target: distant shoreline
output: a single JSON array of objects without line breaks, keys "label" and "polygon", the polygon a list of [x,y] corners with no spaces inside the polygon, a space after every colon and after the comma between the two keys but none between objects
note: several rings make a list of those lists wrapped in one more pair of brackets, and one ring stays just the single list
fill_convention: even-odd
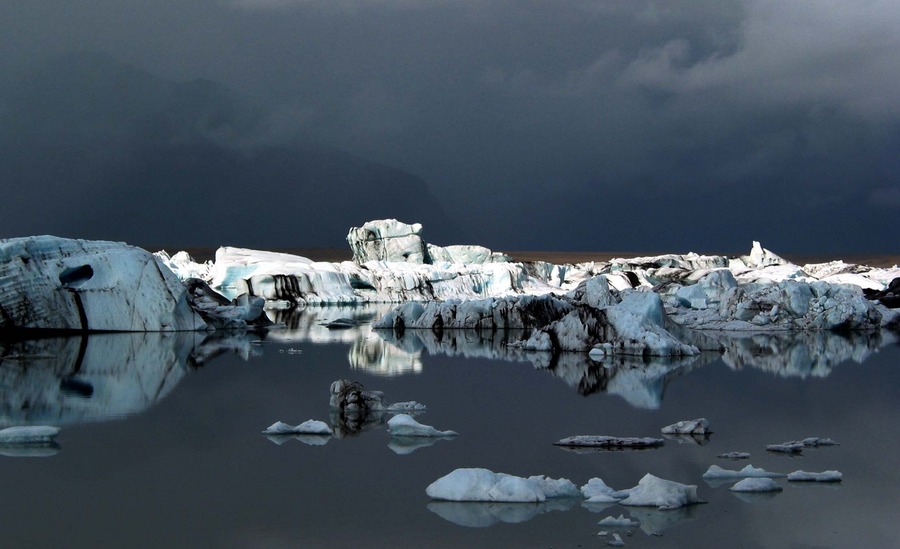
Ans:
[{"label": "distant shoreline", "polygon": [[[641,252],[565,251],[504,251],[517,262],[542,261],[558,264],[608,261],[615,258],[647,257],[677,252]],[[776,250],[775,253],[798,265],[827,262],[837,260],[874,267],[892,267],[900,264],[900,254],[783,254],[779,254]],[[271,248],[266,251],[286,253],[302,256],[317,261],[335,262],[348,261],[353,258],[348,248]],[[216,248],[204,247],[160,248],[150,247],[145,249],[152,251],[163,249],[172,254],[182,250],[187,252],[197,261],[201,262],[214,259]]]}]

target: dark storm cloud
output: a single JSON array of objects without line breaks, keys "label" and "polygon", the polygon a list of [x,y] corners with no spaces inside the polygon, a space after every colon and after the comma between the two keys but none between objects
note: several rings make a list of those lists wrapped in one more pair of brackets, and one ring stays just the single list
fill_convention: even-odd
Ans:
[{"label": "dark storm cloud", "polygon": [[893,99],[900,80],[899,7],[887,1],[856,4],[722,1],[681,3],[672,2],[368,0],[224,0],[201,2],[11,2],[1,8],[0,65],[20,68],[50,55],[74,51],[101,51],[167,79],[183,81],[201,77],[220,82],[265,106],[251,129],[232,136],[236,147],[274,145],[298,138],[320,142],[421,175],[441,202],[478,242],[504,248],[613,248],[740,251],[756,238],[775,250],[846,251],[892,247],[876,234],[889,232],[899,211],[896,149],[900,141],[900,104]]}]

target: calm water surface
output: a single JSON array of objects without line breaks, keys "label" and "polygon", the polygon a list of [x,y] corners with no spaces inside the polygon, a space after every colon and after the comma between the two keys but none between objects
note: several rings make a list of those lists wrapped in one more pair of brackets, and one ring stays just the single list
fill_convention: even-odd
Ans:
[{"label": "calm water surface", "polygon": [[[809,337],[792,340],[746,340],[732,345],[724,358],[714,355],[683,363],[593,365],[581,356],[557,360],[511,353],[500,340],[482,341],[472,333],[437,340],[426,335],[386,343],[366,327],[329,332],[318,322],[344,313],[327,310],[287,319],[294,330],[203,341],[200,335],[121,334],[3,344],[0,384],[3,425],[48,424],[63,427],[55,448],[0,448],[0,514],[6,547],[600,547],[598,520],[621,513],[641,521],[641,527],[620,531],[627,547],[897,547],[900,536],[898,517],[900,348],[886,337]],[[645,473],[697,486],[707,504],[671,511],[616,506],[586,508],[580,501],[503,505],[437,503],[426,497],[425,486],[457,467],[481,467],[522,476],[541,474],[569,478],[579,486],[596,476],[617,489],[633,487]],[[329,422],[329,385],[340,378],[357,380],[393,401],[418,400],[429,408],[418,420],[461,436],[416,449],[393,445],[383,425],[311,444],[295,439],[270,440],[259,432],[277,419],[293,424],[312,418]],[[779,482],[785,490],[770,497],[740,497],[700,478],[711,463],[735,470],[749,464],[776,472],[841,470],[845,480],[836,486]],[[715,432],[705,443],[671,440],[656,450],[576,453],[551,445],[570,434],[657,436],[662,425],[697,417],[708,417]],[[766,453],[766,445],[812,436],[831,437],[842,445],[805,450],[801,458]],[[751,460],[734,462],[714,457],[728,451],[750,451]]]}]

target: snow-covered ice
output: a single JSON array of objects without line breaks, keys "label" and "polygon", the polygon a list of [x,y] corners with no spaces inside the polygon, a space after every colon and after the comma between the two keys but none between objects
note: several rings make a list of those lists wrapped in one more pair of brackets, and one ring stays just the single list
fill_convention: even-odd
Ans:
[{"label": "snow-covered ice", "polygon": [[822,472],[808,472],[800,470],[787,474],[787,481],[810,482],[840,482],[842,479],[842,473],[835,470],[830,470]]},{"label": "snow-covered ice", "polygon": [[388,421],[388,431],[392,436],[415,437],[453,437],[459,435],[454,431],[449,430],[443,431],[438,430],[431,426],[421,424],[407,414],[397,414]]}]

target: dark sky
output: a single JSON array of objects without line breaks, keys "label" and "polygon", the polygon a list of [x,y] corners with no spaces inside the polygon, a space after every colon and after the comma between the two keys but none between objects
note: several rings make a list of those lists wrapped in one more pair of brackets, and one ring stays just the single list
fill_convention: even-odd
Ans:
[{"label": "dark sky", "polygon": [[[900,217],[900,32],[900,4],[892,0],[863,2],[646,1],[292,0],[156,0],[152,2],[34,0],[0,4],[0,72],[19,76],[64,53],[100,52],[169,83],[189,83],[203,78],[232,91],[241,101],[223,102],[217,116],[244,121],[203,139],[227,140],[231,151],[270,149],[300,142],[321,144],[405,172],[422,184],[426,198],[412,194],[403,220],[425,222],[426,238],[442,245],[466,240],[501,249],[522,249],[744,252],[755,238],[776,252],[899,252],[894,230]],[[84,215],[44,225],[26,205],[4,211],[3,236],[45,230],[93,237],[219,245],[197,227],[167,220],[178,233],[155,233],[142,221],[129,230],[111,229]],[[394,210],[371,206],[359,184],[348,182],[346,196],[306,194],[299,211],[313,222],[330,209],[334,223],[344,223],[341,201],[358,201],[354,220]],[[99,195],[113,172],[130,174],[115,183],[123,197],[139,170],[129,158],[101,178],[84,177],[64,201],[70,211]],[[242,227],[241,245],[277,245],[264,220],[268,211],[264,200],[247,202],[241,218],[228,221]],[[19,126],[40,127],[45,109],[0,102],[0,117],[20,110]],[[284,245],[333,245],[334,240],[305,226]],[[2,181],[8,195],[29,201],[28,193],[14,190],[28,162]],[[221,210],[196,207],[197,223],[207,227],[222,222]],[[209,194],[217,185],[199,175],[178,184]],[[32,155],[35,146],[19,144],[3,154]],[[428,224],[439,209],[454,222]],[[20,89],[18,80],[6,76],[5,89]],[[51,211],[55,196],[42,194]],[[38,188],[42,176],[35,175],[29,187]],[[252,182],[258,196],[266,182]],[[104,170],[102,157],[90,169]]]}]

